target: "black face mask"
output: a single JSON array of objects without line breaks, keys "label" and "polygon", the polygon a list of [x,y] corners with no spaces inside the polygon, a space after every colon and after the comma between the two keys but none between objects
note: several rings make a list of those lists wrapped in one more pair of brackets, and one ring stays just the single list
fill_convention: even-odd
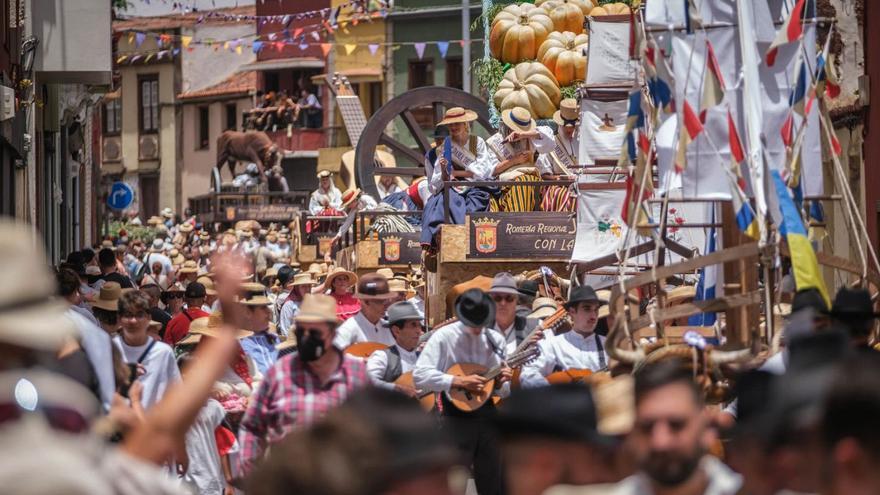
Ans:
[{"label": "black face mask", "polygon": [[323,341],[317,333],[313,331],[306,334],[301,330],[295,330],[297,346],[297,351],[299,356],[302,361],[307,362],[315,361],[325,354],[326,349]]}]

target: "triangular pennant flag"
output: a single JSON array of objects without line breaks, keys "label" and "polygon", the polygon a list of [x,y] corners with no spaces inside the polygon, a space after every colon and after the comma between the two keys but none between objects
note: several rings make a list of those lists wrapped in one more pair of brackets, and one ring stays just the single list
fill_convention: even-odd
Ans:
[{"label": "triangular pennant flag", "polygon": [[723,101],[725,87],[720,67],[711,43],[707,38],[706,43],[707,52],[706,57],[707,64],[703,84],[703,91],[701,103],[700,121],[705,123],[708,109],[718,105]]},{"label": "triangular pennant flag", "polygon": [[309,45],[305,43],[300,43],[298,46],[298,47],[301,51],[305,51],[308,47]]},{"label": "triangular pennant flag", "polygon": [[459,45],[463,48],[465,45],[465,41],[463,40],[459,40]]},{"label": "triangular pennant flag", "polygon": [[136,33],[135,36],[135,45],[138,49],[139,48],[145,40],[145,36],[146,37],[144,33]]},{"label": "triangular pennant flag", "polygon": [[318,32],[316,31],[312,31],[310,34],[312,38],[316,41],[320,41],[320,36]]},{"label": "triangular pennant flag", "polygon": [[449,45],[449,42],[445,41],[440,41],[442,42],[437,42],[437,47],[440,53],[441,57],[445,59],[446,57]]},{"label": "triangular pennant flag", "polygon": [[134,43],[134,38],[135,34],[133,32],[129,32],[128,39],[128,44],[130,45]]},{"label": "triangular pennant flag", "polygon": [[299,27],[295,28],[292,36],[293,38],[297,38],[303,31],[303,29],[302,27]]},{"label": "triangular pennant flag", "polygon": [[192,40],[192,36],[182,36],[181,39],[182,46],[185,48],[188,48]]},{"label": "triangular pennant flag", "polygon": [[[261,41],[254,41],[252,45],[253,54],[254,53],[258,53],[263,47],[263,42]],[[239,48],[241,47],[237,47],[237,52],[241,54],[241,52]]]},{"label": "triangular pennant flag", "polygon": [[372,56],[376,54],[380,44],[372,43],[368,45],[368,48]]},{"label": "triangular pennant flag", "polygon": [[320,44],[322,52],[325,58],[328,56],[332,46],[330,43],[322,43]]},{"label": "triangular pennant flag", "polygon": [[350,55],[356,50],[357,46],[356,44],[345,44],[344,46],[346,54],[346,55]]},{"label": "triangular pennant flag", "polygon": [[683,106],[683,112],[679,136],[678,146],[675,161],[675,168],[676,172],[680,173],[684,170],[686,163],[686,153],[687,147],[703,130],[702,123],[687,100]]},{"label": "triangular pennant flag", "polygon": [[766,54],[765,59],[767,66],[773,66],[777,57],[779,45],[780,46],[793,42],[801,38],[803,34],[803,16],[805,4],[805,0],[798,0],[788,17],[784,22],[770,46]]},{"label": "triangular pennant flag", "polygon": [[425,51],[426,43],[422,42],[418,42],[414,44],[414,47],[419,59],[422,59]]},{"label": "triangular pennant flag", "polygon": [[242,46],[240,45],[236,45],[235,50],[236,54],[241,55],[243,52]]}]

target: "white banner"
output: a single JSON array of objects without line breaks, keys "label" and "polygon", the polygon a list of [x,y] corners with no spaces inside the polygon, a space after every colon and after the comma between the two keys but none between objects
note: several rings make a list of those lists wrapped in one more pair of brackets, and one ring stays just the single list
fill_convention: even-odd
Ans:
[{"label": "white banner", "polygon": [[586,80],[586,85],[617,83],[628,83],[634,80],[636,73],[634,64],[629,58],[630,44],[630,22],[612,22],[602,21],[600,16],[590,19],[589,26],[590,41],[588,47],[588,56]]},{"label": "white banner", "polygon": [[572,262],[588,262],[613,253],[621,248],[628,229],[621,217],[622,206],[625,196],[625,189],[610,189],[608,190],[593,190],[579,191],[577,202],[577,231],[575,244],[572,255]]},{"label": "white banner", "polygon": [[580,135],[578,155],[578,163],[585,165],[594,165],[597,159],[618,159],[623,145],[624,133],[627,111],[627,100],[625,96],[621,100],[608,102],[586,99],[581,100],[580,115]]}]

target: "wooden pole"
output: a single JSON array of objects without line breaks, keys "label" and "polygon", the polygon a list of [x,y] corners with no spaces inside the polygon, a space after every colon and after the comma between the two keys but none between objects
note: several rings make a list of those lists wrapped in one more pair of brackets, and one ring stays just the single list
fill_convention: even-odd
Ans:
[{"label": "wooden pole", "polygon": [[[758,260],[756,256],[739,258],[736,262],[724,263],[724,295],[745,294],[758,288]],[[750,332],[758,327],[758,308],[753,305],[749,305],[725,311],[726,335],[728,343],[733,347],[742,347],[748,345],[750,338]],[[722,228],[722,245],[725,250],[749,242],[737,226],[732,204],[728,201],[721,204]]]}]

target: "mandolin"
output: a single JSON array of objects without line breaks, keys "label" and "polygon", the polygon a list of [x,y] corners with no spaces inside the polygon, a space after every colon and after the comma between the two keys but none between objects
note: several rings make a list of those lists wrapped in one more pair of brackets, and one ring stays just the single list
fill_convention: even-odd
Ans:
[{"label": "mandolin", "polygon": [[344,350],[345,353],[356,357],[367,359],[373,352],[385,349],[389,346],[376,342],[360,342],[351,345]]},{"label": "mandolin", "polygon": [[[433,409],[435,405],[435,394],[432,392],[423,392],[419,391],[417,400],[426,411],[429,411]],[[394,381],[394,384],[415,388],[413,376],[411,371],[404,373]]]},{"label": "mandolin", "polygon": [[539,354],[538,348],[532,345],[521,352],[513,354],[501,365],[488,369],[484,366],[471,363],[463,363],[452,365],[446,373],[457,376],[479,375],[486,380],[480,393],[458,388],[446,392],[446,396],[456,408],[464,412],[472,412],[482,407],[492,394],[495,387],[495,379],[500,375],[502,370],[505,366],[516,369],[533,359]]},{"label": "mandolin", "polygon": [[578,383],[587,383],[593,374],[592,370],[584,369],[570,369],[551,373],[545,377],[549,384]]}]

